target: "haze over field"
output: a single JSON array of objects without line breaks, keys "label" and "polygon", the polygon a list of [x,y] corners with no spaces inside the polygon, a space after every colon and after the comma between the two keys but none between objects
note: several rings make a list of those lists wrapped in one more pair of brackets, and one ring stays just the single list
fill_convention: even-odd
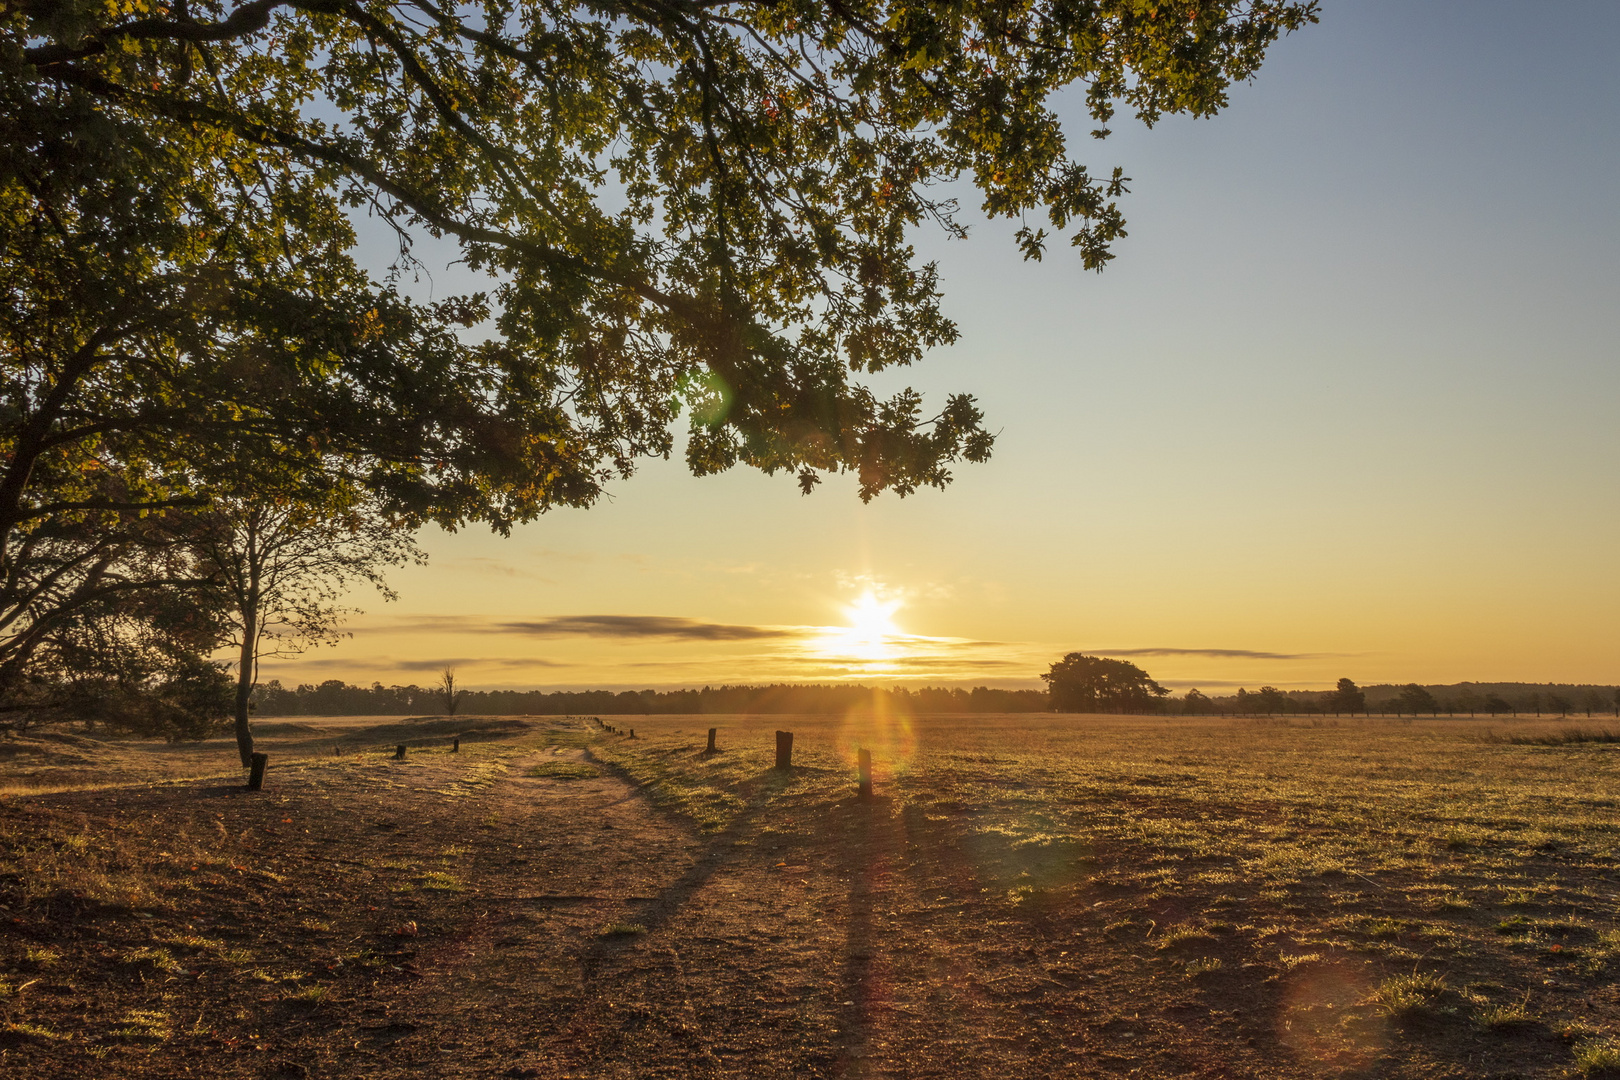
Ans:
[{"label": "haze over field", "polygon": [[[1487,680],[1620,683],[1619,583],[1611,567],[1619,524],[1616,336],[1620,79],[1611,60],[1620,14],[1611,4],[1328,3],[1320,24],[1277,44],[1259,81],[1234,90],[1231,107],[1212,120],[1167,119],[1150,133],[1122,117],[1110,139],[1075,151],[1134,177],[1118,259],[1098,277],[1060,246],[1041,265],[1020,262],[1005,224],[981,225],[962,243],[923,230],[916,243],[940,261],[947,311],[962,324],[962,341],[880,385],[976,392],[1000,441],[990,464],[959,467],[950,490],[860,504],[851,479],[831,477],[813,496],[747,470],[695,480],[679,461],[652,464],[590,511],[560,510],[502,540],[479,530],[422,536],[432,563],[393,574],[398,604],[357,593],[352,640],[263,670],[286,681],[420,682],[452,663],[468,686],[660,686],[837,678],[1027,686],[1064,650],[1132,657],[1167,685],[1321,687],[1346,674],[1364,683]],[[432,285],[443,294],[464,280],[448,269]]]}]

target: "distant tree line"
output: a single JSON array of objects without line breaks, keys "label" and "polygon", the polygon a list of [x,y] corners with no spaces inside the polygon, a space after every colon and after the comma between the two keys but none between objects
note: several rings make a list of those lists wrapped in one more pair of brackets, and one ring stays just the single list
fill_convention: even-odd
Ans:
[{"label": "distant tree line", "polygon": [[1620,688],[1605,686],[1461,683],[1449,686],[1379,685],[1364,688],[1345,677],[1330,691],[1280,690],[1269,685],[1228,695],[1207,695],[1196,688],[1176,697],[1131,662],[1071,653],[1044,675],[1048,690],[878,687],[810,684],[733,685],[673,690],[465,690],[442,681],[433,685],[354,685],[338,680],[289,687],[274,679],[257,687],[252,705],[258,716],[441,715],[448,711],[492,715],[668,714],[832,714],[859,708],[890,708],[916,713],[1011,713],[1054,712],[1234,716],[1320,715],[1329,716],[1556,716],[1620,714]]},{"label": "distant tree line", "polygon": [[1587,685],[1502,683],[1498,684],[1463,683],[1450,685],[1384,684],[1361,688],[1348,678],[1341,678],[1333,691],[1282,691],[1268,685],[1251,692],[1243,687],[1231,696],[1207,696],[1194,688],[1183,697],[1166,701],[1163,711],[1195,715],[1228,714],[1234,715],[1447,716],[1521,716],[1554,717],[1620,714],[1620,687]]},{"label": "distant tree line", "polygon": [[1586,716],[1610,713],[1620,717],[1620,687],[1591,685],[1491,683],[1377,685],[1363,688],[1347,677],[1339,679],[1334,689],[1321,691],[1283,690],[1267,685],[1253,691],[1241,687],[1232,695],[1207,695],[1195,687],[1178,699],[1133,662],[1069,652],[1040,677],[1048,684],[1048,707],[1056,712],[1254,716],[1287,715],[1477,716],[1481,715]]},{"label": "distant tree line", "polygon": [[[877,688],[855,685],[807,685],[775,684],[764,686],[725,686],[696,689],[622,691],[454,690],[456,711],[471,714],[517,715],[639,714],[836,713],[855,708],[888,706],[913,712],[950,713],[1042,712],[1049,708],[1048,694],[1038,690],[1009,690],[990,688]],[[272,679],[255,690],[255,711],[259,716],[438,715],[447,711],[445,686],[356,686],[337,680],[287,687]]]}]

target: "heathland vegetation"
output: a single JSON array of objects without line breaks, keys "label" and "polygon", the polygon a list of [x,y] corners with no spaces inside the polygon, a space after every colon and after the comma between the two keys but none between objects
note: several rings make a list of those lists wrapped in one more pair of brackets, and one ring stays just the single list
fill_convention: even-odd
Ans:
[{"label": "heathland vegetation", "polygon": [[[1543,719],[1472,725],[1430,719],[924,716],[868,711],[796,719],[793,769],[773,769],[775,717],[605,716],[617,733],[582,718],[265,724],[260,737],[279,763],[273,794],[245,796],[217,748],[72,739],[16,741],[6,775],[37,785],[0,803],[0,1069],[8,1078],[220,1076],[690,1075],[831,1077],[895,1072],[918,1078],[1065,1075],[1316,1077],[1320,1076],[1606,1078],[1620,1056],[1620,927],[1613,904],[1620,777],[1611,745],[1560,740],[1569,725]],[[855,749],[873,751],[875,798],[856,797]]]}]

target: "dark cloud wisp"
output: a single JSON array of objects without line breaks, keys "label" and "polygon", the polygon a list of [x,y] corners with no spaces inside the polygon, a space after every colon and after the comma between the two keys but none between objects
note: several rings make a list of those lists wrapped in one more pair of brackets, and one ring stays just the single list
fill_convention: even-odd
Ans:
[{"label": "dark cloud wisp", "polygon": [[495,632],[524,634],[536,636],[581,636],[623,638],[658,638],[703,641],[737,641],[790,638],[803,636],[803,629],[713,623],[678,617],[614,615],[582,615],[500,623],[492,628]]}]

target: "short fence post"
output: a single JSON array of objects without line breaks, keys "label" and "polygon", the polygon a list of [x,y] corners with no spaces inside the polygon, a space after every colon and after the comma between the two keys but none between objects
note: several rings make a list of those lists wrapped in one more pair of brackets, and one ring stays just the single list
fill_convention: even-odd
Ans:
[{"label": "short fence post", "polygon": [[871,756],[870,751],[864,748],[858,750],[858,797],[863,800],[872,799]]},{"label": "short fence post", "polygon": [[264,774],[267,767],[268,754],[261,752],[253,752],[250,758],[250,773],[247,785],[247,789],[251,791],[257,791],[262,789]]},{"label": "short fence post", "polygon": [[717,729],[710,727],[707,733],[707,743],[706,752],[711,753],[716,752],[716,739]]},{"label": "short fence post", "polygon": [[407,750],[406,744],[398,744],[396,748],[395,757],[396,760],[403,760],[406,758]]},{"label": "short fence post", "polygon": [[775,768],[784,770],[791,769],[791,762],[793,739],[793,733],[789,731],[776,731],[776,757]]},{"label": "short fence post", "polygon": [[452,743],[452,753],[459,753],[459,749],[460,741],[459,736],[453,738]]},{"label": "short fence post", "polygon": [[630,728],[629,731],[628,737],[632,739],[636,738],[634,728]]}]

